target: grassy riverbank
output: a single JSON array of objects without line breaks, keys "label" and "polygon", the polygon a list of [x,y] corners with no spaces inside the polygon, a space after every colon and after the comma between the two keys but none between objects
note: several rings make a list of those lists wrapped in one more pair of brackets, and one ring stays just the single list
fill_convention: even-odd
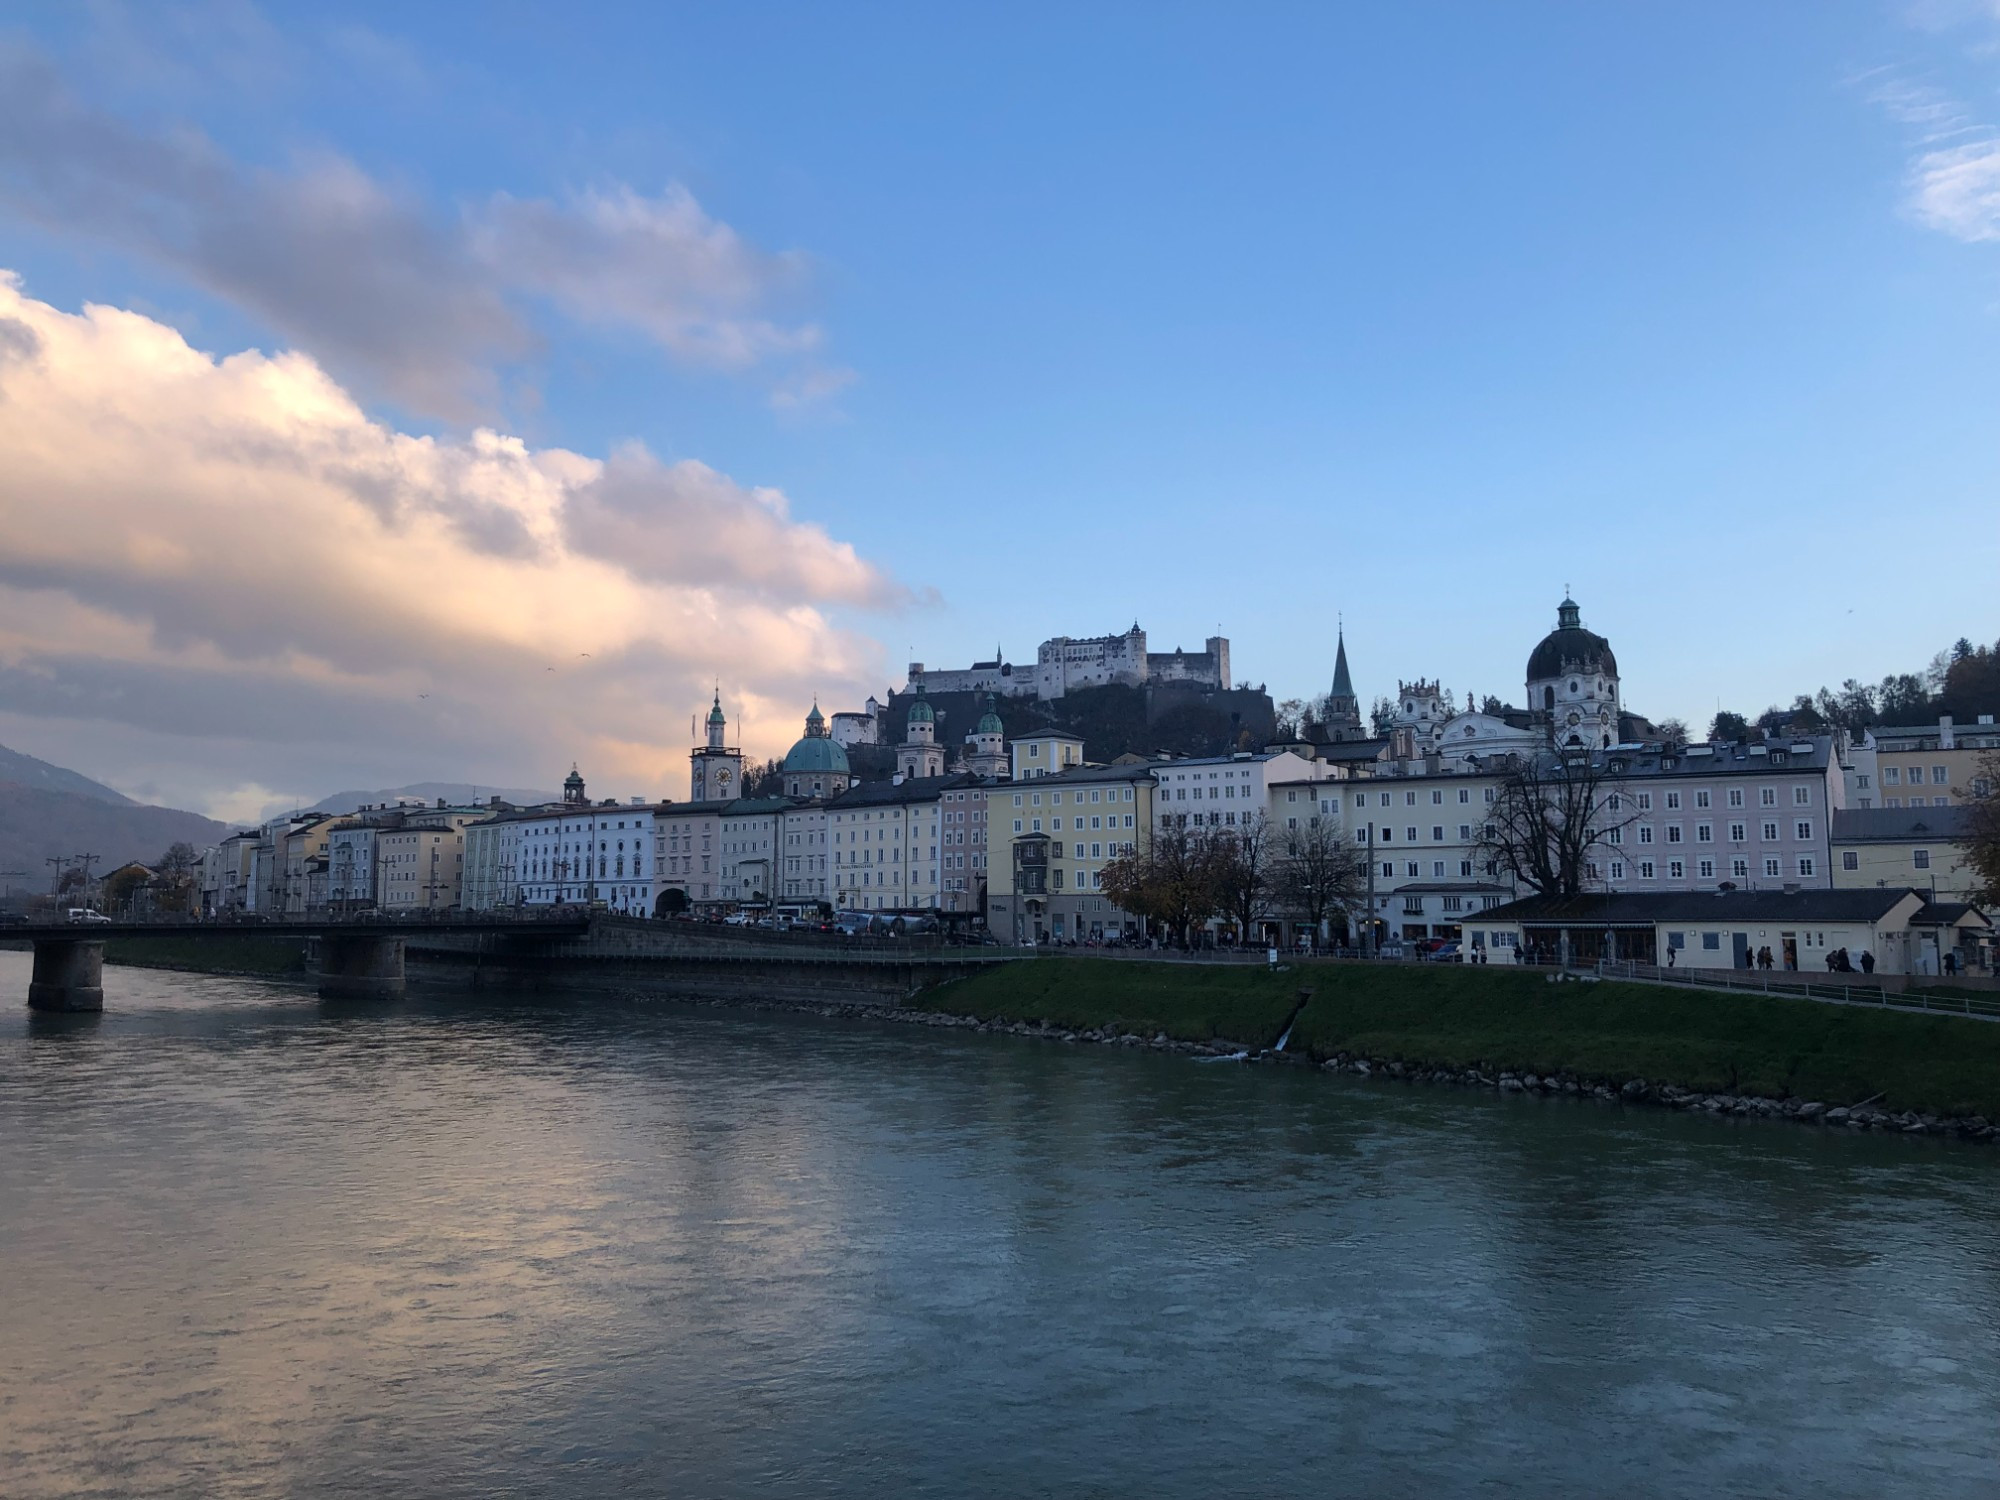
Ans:
[{"label": "grassy riverbank", "polygon": [[1688,1088],[1851,1103],[1878,1096],[1885,1107],[2000,1118],[2000,1024],[1842,1006],[1773,996],[1720,993],[1627,983],[1551,983],[1540,973],[1491,968],[1295,963],[1275,975],[1261,968],[1055,957],[1002,965],[938,990],[924,1002],[940,1011],[1085,1028],[1115,1025],[1134,1032],[1266,1048],[1273,1043],[1303,989],[1313,993],[1298,1015],[1289,1048],[1320,1059],[1341,1052],[1426,1066],[1562,1073],[1615,1082],[1636,1078]]},{"label": "grassy riverbank", "polygon": [[106,940],[106,963],[197,972],[270,975],[277,976],[302,974],[305,968],[305,943],[301,940],[247,935],[198,939],[165,935],[154,937],[117,937]]}]

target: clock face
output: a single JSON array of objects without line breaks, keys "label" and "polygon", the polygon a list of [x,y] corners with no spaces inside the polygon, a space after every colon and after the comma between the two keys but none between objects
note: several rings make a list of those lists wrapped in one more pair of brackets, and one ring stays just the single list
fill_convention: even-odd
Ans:
[{"label": "clock face", "polygon": [[727,768],[721,768],[717,774],[718,785],[726,787],[731,779],[731,771]]}]

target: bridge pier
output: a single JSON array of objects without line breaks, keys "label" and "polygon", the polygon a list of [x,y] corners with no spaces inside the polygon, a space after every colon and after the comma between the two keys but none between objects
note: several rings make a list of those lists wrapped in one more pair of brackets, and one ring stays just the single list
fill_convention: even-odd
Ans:
[{"label": "bridge pier", "polygon": [[27,1005],[32,1009],[56,1012],[100,1012],[104,1007],[102,976],[104,941],[75,938],[37,939],[33,946],[33,965]]},{"label": "bridge pier", "polygon": [[373,936],[327,931],[319,940],[320,979],[317,994],[325,999],[381,1000],[401,998],[405,992],[405,939],[400,936]]}]

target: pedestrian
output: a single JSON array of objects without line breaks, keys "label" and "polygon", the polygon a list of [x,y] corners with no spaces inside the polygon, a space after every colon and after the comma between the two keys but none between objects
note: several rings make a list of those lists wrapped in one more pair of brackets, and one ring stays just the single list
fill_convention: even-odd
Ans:
[{"label": "pedestrian", "polygon": [[1875,959],[1871,951],[1863,950],[1860,960],[1862,970],[1865,975],[1872,975],[1875,968]]},{"label": "pedestrian", "polygon": [[1667,954],[1667,967],[1670,971],[1675,968],[1676,962],[1677,948],[1670,945]]}]

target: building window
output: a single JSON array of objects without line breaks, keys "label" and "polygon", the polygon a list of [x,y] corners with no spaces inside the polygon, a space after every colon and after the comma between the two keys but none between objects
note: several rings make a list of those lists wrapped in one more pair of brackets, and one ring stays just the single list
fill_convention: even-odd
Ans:
[{"label": "building window", "polygon": [[1679,860],[1669,861],[1669,878],[1673,880],[1680,880],[1684,878],[1684,863]]},{"label": "building window", "polygon": [[1705,858],[1699,861],[1698,870],[1700,878],[1705,880],[1714,878],[1715,874],[1714,860]]},{"label": "building window", "polygon": [[1766,857],[1764,861],[1764,873],[1766,877],[1775,878],[1781,874],[1781,863],[1776,857]]},{"label": "building window", "polygon": [[1651,880],[1655,875],[1655,867],[1652,861],[1641,861],[1639,867],[1640,879]]},{"label": "building window", "polygon": [[1930,852],[1926,849],[1917,849],[1912,852],[1913,866],[1919,870],[1925,870],[1930,868]]},{"label": "building window", "polygon": [[1776,841],[1778,837],[1778,824],[1772,820],[1762,823],[1761,834],[1763,841]]},{"label": "building window", "polygon": [[1797,873],[1803,877],[1813,877],[1816,872],[1815,860],[1809,856],[1800,856],[1797,861]]}]

